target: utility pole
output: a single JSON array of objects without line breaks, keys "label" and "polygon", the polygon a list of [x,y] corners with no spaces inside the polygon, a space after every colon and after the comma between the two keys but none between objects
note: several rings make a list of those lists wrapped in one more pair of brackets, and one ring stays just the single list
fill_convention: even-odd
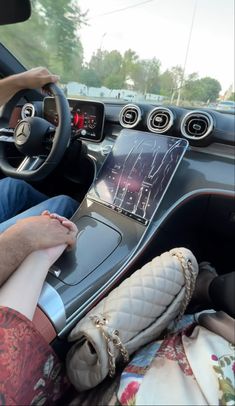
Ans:
[{"label": "utility pole", "polygon": [[188,41],[186,51],[184,63],[182,76],[179,87],[177,100],[176,105],[178,106],[180,101],[181,95],[181,91],[184,84],[185,72],[190,46],[192,34],[195,18],[197,6],[197,0],[195,0],[193,12],[190,29]]},{"label": "utility pole", "polygon": [[107,34],[107,32],[103,33],[103,34],[101,38],[99,49],[101,51],[102,51],[102,47],[104,38]]}]

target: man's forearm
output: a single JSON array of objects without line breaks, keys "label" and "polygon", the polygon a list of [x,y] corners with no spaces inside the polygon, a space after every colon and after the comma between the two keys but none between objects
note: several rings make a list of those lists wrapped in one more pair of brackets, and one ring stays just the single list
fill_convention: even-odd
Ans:
[{"label": "man's forearm", "polygon": [[0,287],[8,278],[22,262],[32,251],[32,248],[22,236],[20,233],[12,233],[10,229],[0,235]]},{"label": "man's forearm", "polygon": [[0,80],[0,106],[8,102],[14,95],[16,93],[23,88],[21,87],[20,83],[20,80],[19,75],[16,74],[6,78]]},{"label": "man's forearm", "polygon": [[59,77],[50,73],[46,68],[41,67],[37,67],[21,73],[10,76],[6,78],[0,80],[0,106],[8,102],[14,95],[14,94],[23,89],[31,89],[40,88],[44,86],[49,83],[55,83],[58,81]]}]

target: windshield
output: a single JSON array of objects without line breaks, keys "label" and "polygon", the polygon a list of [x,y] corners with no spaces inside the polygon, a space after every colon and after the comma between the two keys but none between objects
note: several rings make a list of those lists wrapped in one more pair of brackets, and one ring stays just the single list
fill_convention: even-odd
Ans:
[{"label": "windshield", "polygon": [[[28,22],[0,27],[1,42],[28,68],[38,66],[45,66],[55,73],[59,74],[61,85],[68,97],[97,98],[105,100],[133,102],[151,102],[155,104],[172,104],[196,107],[200,106],[217,108],[220,101],[234,100],[234,0],[122,0],[32,0],[32,15]],[[234,106],[226,104],[226,111],[234,111]],[[219,108],[223,109],[221,102]]]}]

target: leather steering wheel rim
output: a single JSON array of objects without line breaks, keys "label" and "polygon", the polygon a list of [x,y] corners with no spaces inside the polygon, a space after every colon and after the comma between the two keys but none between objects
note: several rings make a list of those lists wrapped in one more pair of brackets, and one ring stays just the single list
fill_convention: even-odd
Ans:
[{"label": "leather steering wheel rim", "polygon": [[56,128],[54,137],[52,147],[48,155],[40,166],[35,169],[25,169],[19,170],[20,165],[18,168],[13,167],[8,161],[6,154],[5,142],[0,142],[0,168],[6,176],[32,181],[38,181],[44,179],[58,164],[61,160],[69,143],[71,132],[71,122],[69,104],[62,90],[55,84],[48,84],[47,87],[54,98],[55,98],[56,108],[58,116],[58,125]]}]

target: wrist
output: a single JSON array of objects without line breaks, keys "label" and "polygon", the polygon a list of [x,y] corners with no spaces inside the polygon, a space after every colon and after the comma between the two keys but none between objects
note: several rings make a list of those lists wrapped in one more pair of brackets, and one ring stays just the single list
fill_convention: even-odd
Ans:
[{"label": "wrist", "polygon": [[19,229],[15,236],[17,242],[18,240],[20,244],[24,251],[27,252],[27,255],[31,254],[32,252],[37,250],[37,247],[36,247],[33,239],[31,238],[29,233],[27,233],[27,230],[21,229]]},{"label": "wrist", "polygon": [[28,257],[32,260],[34,261],[34,263],[40,264],[40,269],[45,268],[49,268],[51,264],[48,256],[46,250],[37,250],[32,252],[31,252]]},{"label": "wrist", "polygon": [[15,90],[16,90],[16,92],[21,90],[25,88],[23,83],[22,82],[22,74],[18,73],[20,74],[16,74],[12,76],[13,85]]}]

